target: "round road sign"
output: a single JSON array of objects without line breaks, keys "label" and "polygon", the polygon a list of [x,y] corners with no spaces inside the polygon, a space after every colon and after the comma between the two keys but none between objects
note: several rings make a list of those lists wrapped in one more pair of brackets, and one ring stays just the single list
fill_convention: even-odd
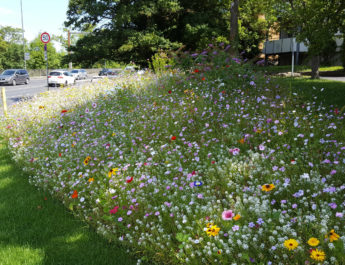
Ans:
[{"label": "round road sign", "polygon": [[49,43],[50,39],[50,35],[46,32],[45,32],[41,34],[41,41],[46,44]]}]

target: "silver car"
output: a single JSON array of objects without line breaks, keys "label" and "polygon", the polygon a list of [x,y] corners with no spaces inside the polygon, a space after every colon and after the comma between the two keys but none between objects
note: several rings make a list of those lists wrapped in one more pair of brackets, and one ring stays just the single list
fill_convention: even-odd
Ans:
[{"label": "silver car", "polygon": [[73,76],[73,78],[74,76],[76,80],[85,79],[87,78],[87,74],[86,70],[82,69],[74,69],[70,72]]},{"label": "silver car", "polygon": [[29,74],[28,74],[27,70],[23,69],[10,69],[3,71],[1,75],[0,76],[0,85],[6,84],[15,86],[16,85],[20,83],[25,84],[29,84],[30,80]]}]

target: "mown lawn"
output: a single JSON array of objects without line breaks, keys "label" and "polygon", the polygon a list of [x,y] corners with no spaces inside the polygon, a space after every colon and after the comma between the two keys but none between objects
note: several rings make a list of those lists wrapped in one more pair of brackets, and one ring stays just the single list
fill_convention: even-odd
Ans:
[{"label": "mown lawn", "polygon": [[291,87],[294,92],[298,93],[302,100],[306,102],[315,102],[318,104],[322,104],[328,107],[333,106],[340,109],[345,106],[345,82],[334,81],[330,80],[322,79],[298,78],[281,78],[275,77],[274,79],[280,82],[281,86],[286,87]]},{"label": "mown lawn", "polygon": [[98,265],[102,264],[106,265],[115,264],[135,264],[134,259],[129,257],[126,251],[113,243],[108,243],[105,239],[98,235],[84,223],[74,217],[61,203],[54,199],[48,194],[38,190],[33,186],[29,184],[27,176],[10,159],[10,155],[4,144],[0,142],[0,265],[14,265],[65,264],[84,265],[93,264]]}]

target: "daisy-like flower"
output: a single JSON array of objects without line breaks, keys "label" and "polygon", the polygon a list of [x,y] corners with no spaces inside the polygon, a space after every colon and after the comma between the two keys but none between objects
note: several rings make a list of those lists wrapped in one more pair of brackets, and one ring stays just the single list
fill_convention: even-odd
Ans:
[{"label": "daisy-like flower", "polygon": [[118,171],[120,170],[117,168],[113,168],[109,170],[108,175],[109,178]]},{"label": "daisy-like flower", "polygon": [[94,181],[94,178],[90,178],[89,177],[88,182],[90,182],[90,183]]},{"label": "daisy-like flower", "polygon": [[309,239],[307,243],[311,246],[315,247],[316,246],[321,242],[316,238],[313,237]]},{"label": "daisy-like flower", "polygon": [[340,236],[334,232],[334,229],[332,229],[326,236],[325,234],[325,238],[329,238],[330,242],[336,241],[338,240]]},{"label": "daisy-like flower", "polygon": [[324,261],[325,259],[326,254],[325,253],[324,251],[316,249],[313,249],[311,252],[311,253],[310,257],[314,260],[319,261]]},{"label": "daisy-like flower", "polygon": [[298,242],[294,239],[289,239],[284,241],[284,245],[287,249],[291,251],[292,250],[296,248],[297,248],[298,244]]},{"label": "daisy-like flower", "polygon": [[222,219],[225,220],[231,220],[233,218],[234,214],[232,211],[233,210],[225,210],[227,211],[223,211],[222,215]]},{"label": "daisy-like flower", "polygon": [[275,187],[275,185],[273,184],[264,184],[264,186],[263,184],[261,188],[262,190],[263,191],[268,192],[274,189]]},{"label": "daisy-like flower", "polygon": [[84,160],[84,162],[83,162],[85,166],[88,165],[88,164],[91,159],[90,155],[89,157],[88,155]]},{"label": "daisy-like flower", "polygon": [[210,236],[217,236],[220,230],[219,226],[218,228],[217,225],[213,225],[209,227],[208,227],[206,231],[207,235]]}]

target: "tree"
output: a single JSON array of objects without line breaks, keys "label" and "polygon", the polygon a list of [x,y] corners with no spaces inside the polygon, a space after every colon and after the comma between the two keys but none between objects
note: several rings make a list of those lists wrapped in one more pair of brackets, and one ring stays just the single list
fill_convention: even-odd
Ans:
[{"label": "tree", "polygon": [[311,57],[311,65],[312,73],[311,78],[319,78],[320,55],[329,44],[329,41],[333,39],[336,33],[340,28],[345,18],[345,1],[341,0],[290,0],[288,1],[277,1],[275,8],[277,14],[280,18],[280,28],[294,35],[299,42],[304,42],[308,47],[308,52]]},{"label": "tree", "polygon": [[230,14],[230,40],[229,38],[231,47],[230,50],[231,55],[236,56],[238,55],[239,43],[239,28],[238,24],[239,18],[239,0],[235,0],[231,3]]},{"label": "tree", "polygon": [[[30,42],[28,50],[29,50],[30,54],[30,60],[27,61],[28,68],[33,69],[45,69],[46,67],[46,62],[44,58],[44,45],[41,41],[40,39],[40,35],[39,35],[31,42]],[[47,49],[48,61],[49,68],[58,68],[62,67],[61,61],[63,54],[59,54],[51,42],[50,41],[47,45]]]},{"label": "tree", "polygon": [[23,67],[23,61],[24,55],[22,41],[22,30],[18,28],[14,28],[9,26],[3,27],[0,26],[0,51],[2,50],[0,57],[0,67],[4,69],[9,68],[19,68]]}]

